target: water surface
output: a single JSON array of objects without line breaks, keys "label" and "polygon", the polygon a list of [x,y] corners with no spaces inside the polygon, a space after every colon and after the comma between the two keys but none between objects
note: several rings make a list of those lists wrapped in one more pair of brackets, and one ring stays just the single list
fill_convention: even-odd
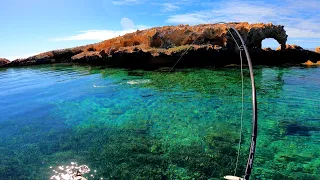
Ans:
[{"label": "water surface", "polygon": [[[53,174],[49,166],[67,165],[71,162],[86,164],[92,169],[96,169],[95,178],[114,179],[221,179],[224,175],[233,174],[236,162],[239,135],[241,108],[241,81],[239,68],[211,69],[186,69],[171,73],[118,69],[108,69],[101,67],[56,64],[17,68],[0,69],[0,169],[1,179],[49,179]],[[255,70],[259,111],[259,133],[253,179],[319,179],[320,171],[320,90],[320,68],[284,67],[257,67]],[[251,131],[251,95],[248,71],[245,71],[244,94],[244,115],[241,152],[237,175],[242,176],[246,163]]]}]

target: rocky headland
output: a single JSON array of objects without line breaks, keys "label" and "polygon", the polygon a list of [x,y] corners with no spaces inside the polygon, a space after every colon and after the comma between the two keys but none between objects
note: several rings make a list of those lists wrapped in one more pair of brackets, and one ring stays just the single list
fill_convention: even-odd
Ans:
[{"label": "rocky headland", "polygon": [[[146,69],[151,69],[160,67],[171,66],[183,55],[177,67],[199,67],[212,66],[219,67],[231,64],[239,64],[239,51],[232,37],[236,37],[235,33],[231,30],[229,32],[226,24],[200,24],[202,25],[192,26],[185,25],[157,27],[131,33],[97,43],[78,47],[59,50],[55,50],[43,53],[23,59],[18,59],[11,62],[4,60],[0,60],[0,66],[8,67],[30,65],[70,62],[79,63],[85,63],[99,65],[105,65],[109,67],[139,68]],[[239,23],[228,23],[237,29],[244,39],[249,50],[254,65],[296,65],[308,62],[307,65],[313,65],[320,64],[320,51],[319,47],[314,51],[305,50],[299,46],[286,44],[287,36],[284,26],[278,25],[258,23],[259,24]],[[262,41],[267,38],[273,38],[279,43],[279,47],[275,50],[268,48],[262,49]]]}]

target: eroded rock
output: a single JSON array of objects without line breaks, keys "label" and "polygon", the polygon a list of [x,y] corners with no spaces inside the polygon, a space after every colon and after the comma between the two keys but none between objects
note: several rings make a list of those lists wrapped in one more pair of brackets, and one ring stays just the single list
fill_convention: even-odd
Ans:
[{"label": "eroded rock", "polygon": [[72,61],[77,62],[89,62],[89,61],[91,62],[98,61],[102,59],[102,57],[100,53],[95,51],[89,51],[87,52],[82,52],[79,54],[75,55],[71,57]]},{"label": "eroded rock", "polygon": [[[191,26],[185,25],[157,27],[142,31],[138,31],[133,33],[127,34],[121,37],[115,38],[93,45],[94,48],[98,50],[107,49],[112,46],[116,48],[140,45],[145,48],[168,48],[191,44],[195,44],[199,45],[208,44],[216,45],[222,47],[226,47],[230,49],[236,49],[235,44],[230,33],[235,34],[232,30],[228,31],[228,26],[224,24],[201,24],[203,25]],[[260,23],[256,24],[242,23],[231,23],[230,25],[234,26],[240,33],[243,36],[246,43],[249,48],[261,48],[262,41],[267,38],[273,38],[278,41],[280,45],[284,48],[287,40],[287,35],[284,27],[271,24],[264,24]]]},{"label": "eroded rock", "polygon": [[[186,25],[157,27],[131,33],[93,44],[66,49],[51,51],[24,59],[19,59],[9,63],[12,66],[66,62],[77,62],[93,64],[101,64],[111,66],[133,68],[143,68],[172,66],[179,59],[183,56],[177,67],[222,66],[230,64],[239,64],[239,50],[232,36],[233,35],[239,44],[240,42],[233,30],[228,30],[227,24],[200,24],[202,25],[192,26]],[[304,50],[300,46],[294,45],[286,45],[287,35],[283,26],[263,23],[251,24],[245,22],[243,23],[229,23],[240,32],[249,50],[252,57],[253,64],[266,65],[300,64],[309,60],[315,62],[320,59],[320,54],[313,51]],[[261,49],[261,42],[267,38],[274,38],[280,45],[277,52],[271,49]]]}]

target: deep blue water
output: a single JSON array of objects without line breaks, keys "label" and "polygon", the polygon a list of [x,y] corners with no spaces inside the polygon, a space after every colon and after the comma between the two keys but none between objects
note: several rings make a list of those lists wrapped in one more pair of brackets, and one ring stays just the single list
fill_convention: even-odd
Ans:
[{"label": "deep blue water", "polygon": [[[93,175],[107,179],[220,179],[225,175],[234,173],[239,135],[241,108],[241,81],[239,68],[209,69],[186,69],[171,73],[156,71],[131,70],[62,64],[0,69],[0,173],[2,179],[49,179],[53,174],[51,166],[68,165],[71,161],[86,165],[98,171]],[[320,68],[290,67],[256,67],[255,72],[257,89],[259,114],[259,133],[253,179],[320,179]],[[244,125],[241,152],[237,175],[242,176],[246,163],[251,131],[251,95],[248,71],[245,71]]]}]

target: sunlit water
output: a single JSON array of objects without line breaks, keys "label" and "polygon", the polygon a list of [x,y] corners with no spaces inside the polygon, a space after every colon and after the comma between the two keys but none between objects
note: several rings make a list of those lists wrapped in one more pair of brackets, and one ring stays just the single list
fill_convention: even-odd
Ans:
[{"label": "sunlit water", "polygon": [[[225,175],[234,173],[239,135],[241,108],[241,81],[239,68],[219,69],[186,69],[171,73],[116,69],[105,69],[98,67],[67,65],[48,65],[19,68],[0,69],[0,179],[50,179],[54,174],[52,167],[68,166],[72,162],[88,165],[91,170],[95,170],[94,178],[115,179],[220,179]],[[320,68],[284,67],[280,68],[258,67],[255,70],[259,111],[259,133],[253,179],[320,179]],[[243,136],[239,165],[237,171],[238,177],[243,175],[249,148],[251,129],[251,92],[248,71],[245,71],[245,107]]]}]

